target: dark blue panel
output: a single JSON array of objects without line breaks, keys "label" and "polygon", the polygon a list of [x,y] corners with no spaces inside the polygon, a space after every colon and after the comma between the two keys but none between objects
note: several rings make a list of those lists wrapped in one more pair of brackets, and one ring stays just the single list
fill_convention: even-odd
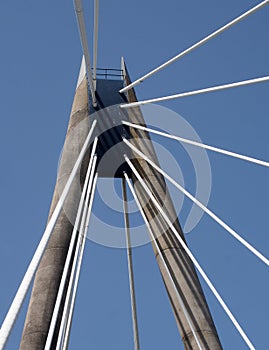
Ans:
[{"label": "dark blue panel", "polygon": [[129,128],[122,124],[122,120],[129,120],[127,111],[120,108],[119,105],[126,102],[124,95],[119,94],[118,92],[123,86],[123,81],[119,80],[97,80],[97,87],[96,95],[98,103],[98,107],[96,109],[96,113],[92,113],[90,116],[91,122],[96,119],[97,123],[94,134],[94,136],[98,136],[97,157],[98,155],[98,173],[100,177],[109,177],[111,178],[123,176],[123,172],[130,173],[129,167],[124,160],[124,153],[131,158],[132,155],[128,147],[122,142],[122,137],[129,139],[130,135]]}]

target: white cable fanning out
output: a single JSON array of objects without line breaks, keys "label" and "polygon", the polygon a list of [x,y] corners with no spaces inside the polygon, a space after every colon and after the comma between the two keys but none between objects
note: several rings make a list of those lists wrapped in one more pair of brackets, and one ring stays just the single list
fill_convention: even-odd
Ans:
[{"label": "white cable fanning out", "polygon": [[122,186],[123,204],[124,218],[126,238],[126,243],[127,259],[128,267],[129,287],[131,303],[132,319],[133,332],[134,350],[140,350],[139,336],[137,316],[136,300],[135,291],[135,287],[133,267],[132,254],[132,249],[130,231],[130,225],[128,209],[128,203],[126,187],[126,175],[122,180]]},{"label": "white cable fanning out", "polygon": [[93,58],[93,74],[94,88],[96,92],[96,87],[97,69],[97,62],[98,44],[98,35],[99,17],[99,0],[94,0],[94,35]]},{"label": "white cable fanning out", "polygon": [[199,340],[195,331],[193,323],[187,310],[185,306],[184,302],[177,289],[174,281],[167,265],[165,261],[162,253],[156,241],[148,221],[143,211],[140,203],[137,197],[133,187],[126,173],[124,175],[129,187],[141,214],[146,225],[152,241],[154,244],[167,274],[175,292],[177,296],[180,305],[182,309],[190,328],[196,342],[198,346],[199,350],[203,350],[203,348]]},{"label": "white cable fanning out", "polygon": [[132,83],[128,85],[119,91],[121,93],[125,92],[129,90],[135,86],[141,83],[145,80],[168,66],[186,55],[195,49],[201,46],[210,40],[217,36],[237,23],[241,21],[247,17],[263,7],[269,3],[269,0],[266,0],[255,6],[241,15],[220,28],[204,38],[188,48],[169,60],[164,63],[143,76]]},{"label": "white cable fanning out", "polygon": [[0,350],[3,350],[13,327],[31,283],[47,245],[49,239],[52,233],[58,218],[63,206],[65,200],[68,194],[79,167],[85,155],[89,145],[92,134],[96,124],[96,121],[94,121],[78,157],[57,204],[53,213],[48,223],[38,246],[31,261],[20,285],[15,296],[7,314],[1,327],[0,334]]},{"label": "white cable fanning out", "polygon": [[128,164],[139,182],[147,193],[154,204],[175,235],[181,245],[195,266],[214,295],[234,325],[237,330],[240,334],[242,338],[251,350],[256,350],[254,346],[251,342],[246,334],[230,310],[214,286],[198,262],[180,235],[177,231],[173,224],[168,217],[155,197],[147,186],[135,167],[131,162],[125,154],[125,159]]},{"label": "white cable fanning out", "polygon": [[199,201],[165,172],[159,167],[140,151],[127,140],[123,139],[124,142],[137,154],[146,161],[154,168],[159,172],[167,179],[184,194],[212,218],[221,226],[235,238],[262,261],[268,266],[269,264],[269,260],[250,244],[237,233],[210,210]]},{"label": "white cable fanning out", "polygon": [[128,126],[153,133],[168,138],[176,140],[180,142],[185,143],[205,149],[219,153],[233,157],[267,167],[269,167],[269,162],[268,162],[254,158],[244,155],[243,155],[223,149],[204,144],[177,136],[166,133],[154,129],[148,128],[137,124],[129,123],[131,122],[122,121],[123,124]]},{"label": "white cable fanning out", "polygon": [[61,341],[64,333],[64,329],[69,309],[71,295],[72,289],[75,273],[75,269],[77,265],[79,249],[80,244],[83,233],[89,201],[91,190],[92,188],[93,178],[95,171],[97,157],[98,156],[94,155],[93,162],[91,167],[90,176],[87,184],[87,188],[85,200],[83,207],[82,217],[80,221],[80,225],[78,230],[79,234],[76,245],[71,271],[69,279],[69,283],[65,298],[64,306],[62,316],[58,337],[56,348],[56,350],[60,349]]},{"label": "white cable fanning out", "polygon": [[265,76],[265,77],[256,78],[232,83],[206,88],[201,89],[172,95],[156,98],[125,104],[120,105],[121,108],[128,108],[135,107],[146,104],[159,102],[186,97],[213,92],[238,87],[265,82],[269,80],[269,76]]},{"label": "white cable fanning out", "polygon": [[78,232],[79,224],[82,212],[84,202],[87,188],[93,164],[94,156],[96,149],[98,138],[96,137],[93,143],[90,159],[87,171],[83,188],[78,208],[75,222],[72,233],[67,255],[62,275],[60,285],[59,287],[55,304],[48,334],[45,346],[45,350],[50,350],[52,341],[54,334],[56,323],[58,318],[64,290],[68,273],[77,236]]},{"label": "white cable fanning out", "polygon": [[77,290],[80,274],[83,256],[85,246],[90,219],[95,191],[98,177],[98,173],[96,173],[93,181],[91,193],[87,215],[85,222],[84,229],[81,239],[81,243],[79,247],[80,248],[77,267],[74,283],[72,296],[71,300],[70,309],[68,316],[65,333],[64,335],[63,346],[62,350],[67,350],[68,348],[68,343],[69,339],[72,320],[73,315],[76,296]]},{"label": "white cable fanning out", "polygon": [[75,11],[76,13],[78,24],[81,41],[82,48],[85,59],[87,76],[89,84],[92,100],[93,106],[96,107],[97,105],[95,94],[95,90],[94,86],[93,81],[89,51],[87,37],[85,24],[83,10],[82,4],[81,0],[74,0]]}]

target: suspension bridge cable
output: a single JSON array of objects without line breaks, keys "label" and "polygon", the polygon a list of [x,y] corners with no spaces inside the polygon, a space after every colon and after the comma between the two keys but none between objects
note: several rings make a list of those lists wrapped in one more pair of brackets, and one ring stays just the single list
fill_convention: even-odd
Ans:
[{"label": "suspension bridge cable", "polygon": [[269,3],[269,0],[266,0],[255,6],[241,15],[220,28],[193,45],[188,48],[169,60],[164,63],[143,76],[132,83],[128,85],[119,91],[121,93],[125,92],[129,90],[135,86],[141,83],[145,80],[168,66],[186,55],[195,49],[199,47],[220,34],[234,25],[247,17],[263,7]]},{"label": "suspension bridge cable", "polygon": [[163,210],[161,206],[149,189],[135,167],[126,155],[124,157],[137,179],[156,207],[168,225],[175,235],[181,245],[192,261],[195,266],[214,295],[240,334],[242,338],[251,350],[255,350],[255,348],[242,328],[226,304],[210,280],[194,256],[191,252],[187,245],[179,234],[171,221]]},{"label": "suspension bridge cable", "polygon": [[123,104],[119,107],[124,108],[136,107],[138,106],[153,103],[165,101],[191,96],[213,92],[238,87],[254,84],[260,83],[264,82],[269,81],[269,76],[265,76],[265,77],[256,78],[248,80],[241,81],[227,84],[217,86],[191,91],[162,97],[145,100],[140,101],[126,104]]},{"label": "suspension bridge cable", "polygon": [[83,52],[85,59],[86,67],[86,71],[90,89],[92,100],[93,106],[96,107],[97,105],[93,80],[91,66],[88,44],[86,30],[84,18],[83,9],[81,0],[74,0],[74,5],[78,24],[81,42]]},{"label": "suspension bridge cable", "polygon": [[94,121],[74,166],[52,215],[47,225],[43,235],[31,261],[20,285],[11,305],[7,314],[1,327],[0,334],[0,350],[4,349],[6,343],[13,327],[31,283],[47,245],[49,239],[52,233],[58,218],[63,206],[65,200],[68,194],[79,167],[85,155],[89,145],[92,134],[96,124],[96,121]]},{"label": "suspension bridge cable", "polygon": [[94,155],[89,178],[87,185],[87,190],[84,204],[83,211],[78,234],[78,238],[76,244],[75,252],[73,258],[71,272],[69,277],[69,281],[68,288],[66,293],[64,306],[61,321],[56,348],[56,349],[60,349],[60,346],[64,331],[65,323],[68,316],[68,310],[69,308],[72,289],[75,273],[75,269],[77,265],[79,250],[80,241],[83,234],[86,218],[90,197],[95,169],[96,165],[97,157],[98,156]]},{"label": "suspension bridge cable", "polygon": [[99,17],[99,0],[94,0],[94,38],[93,57],[93,76],[94,88],[96,92],[96,84],[97,72],[96,74],[97,68],[97,62],[98,44],[98,35]]},{"label": "suspension bridge cable", "polygon": [[69,268],[71,261],[76,240],[78,233],[79,224],[81,217],[84,202],[87,188],[89,182],[90,174],[92,169],[98,138],[95,138],[93,144],[89,163],[82,192],[77,213],[75,222],[72,233],[67,255],[62,275],[60,285],[58,291],[53,313],[51,320],[48,334],[45,346],[45,350],[50,350],[58,317],[61,304],[68,274]]},{"label": "suspension bridge cable", "polygon": [[150,164],[154,168],[159,172],[167,179],[185,195],[190,199],[213,219],[228,232],[242,244],[262,261],[269,266],[269,260],[256,249],[225,223],[216,215],[199,201],[165,172],[159,167],[140,151],[127,140],[125,138],[123,141],[137,154]]},{"label": "suspension bridge cable", "polygon": [[133,329],[134,347],[135,350],[140,350],[139,338],[138,325],[137,316],[136,301],[135,292],[134,275],[133,271],[132,252],[130,232],[130,227],[128,211],[128,207],[126,187],[126,177],[122,179],[122,186],[123,200],[124,218],[126,235],[127,255],[128,266],[129,282],[130,296],[131,300],[132,320]]},{"label": "suspension bridge cable", "polygon": [[95,191],[98,177],[98,173],[96,173],[94,179],[92,186],[91,195],[88,210],[84,228],[84,230],[83,234],[81,238],[78,262],[77,267],[74,283],[71,301],[70,308],[67,321],[64,337],[63,346],[63,350],[67,350],[68,349],[68,345],[70,334],[72,320],[77,290],[79,279],[81,268],[83,256],[85,246],[90,219]]},{"label": "suspension bridge cable", "polygon": [[[95,171],[96,159],[96,155],[94,158],[93,166],[91,170],[91,174],[87,186],[87,190],[83,210],[82,219],[81,219],[78,231],[79,235],[76,244],[71,270],[70,274],[68,287],[65,299],[64,307],[62,315],[60,327],[56,346],[56,350],[63,349],[64,338],[66,334],[67,325],[67,321],[69,316],[71,312],[71,302],[74,289],[75,282],[79,259],[81,246],[82,241],[87,218],[87,212],[90,205],[90,201],[91,201],[90,197],[92,194],[93,182],[94,182],[93,178]],[[68,335],[68,341],[69,339],[69,333]]]},{"label": "suspension bridge cable", "polygon": [[164,267],[167,274],[175,292],[177,296],[180,305],[182,309],[190,328],[196,342],[198,346],[199,350],[203,350],[203,348],[199,340],[195,331],[193,323],[187,310],[184,302],[177,289],[174,281],[168,267],[166,263],[163,255],[155,238],[148,221],[146,217],[139,201],[132,185],[126,173],[124,175],[129,187],[141,214],[144,220],[151,238],[152,242],[154,242],[155,247]]},{"label": "suspension bridge cable", "polygon": [[123,124],[128,126],[131,127],[150,132],[168,138],[176,140],[180,142],[185,143],[205,149],[226,155],[240,159],[260,165],[267,167],[269,167],[269,162],[268,162],[254,158],[244,155],[233,152],[223,149],[204,144],[177,136],[162,132],[154,129],[131,123],[126,121],[122,121]]}]

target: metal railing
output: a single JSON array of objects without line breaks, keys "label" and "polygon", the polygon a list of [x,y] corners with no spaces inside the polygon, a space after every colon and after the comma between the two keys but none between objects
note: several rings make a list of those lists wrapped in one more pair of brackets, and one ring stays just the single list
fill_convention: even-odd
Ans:
[{"label": "metal railing", "polygon": [[112,77],[122,79],[124,76],[123,70],[121,69],[103,68],[97,68],[96,71],[96,75],[97,79],[99,78],[103,78],[108,79]]}]

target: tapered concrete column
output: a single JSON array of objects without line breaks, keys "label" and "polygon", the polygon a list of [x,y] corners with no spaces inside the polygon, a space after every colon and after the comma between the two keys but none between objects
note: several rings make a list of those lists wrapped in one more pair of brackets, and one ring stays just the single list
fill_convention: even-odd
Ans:
[{"label": "tapered concrete column", "polygon": [[[141,185],[137,182],[135,177],[133,177],[135,190],[151,228],[170,271],[176,282],[177,289],[183,300],[193,324],[195,331],[204,350],[218,350],[222,349],[217,333],[216,329],[196,272],[192,262],[189,258],[187,254],[177,241],[173,233],[154,205],[149,199]],[[160,203],[182,238],[184,237],[165,183],[163,176],[142,159],[134,155],[133,163],[136,167],[138,171]],[[158,255],[154,244],[153,244],[156,260],[159,265],[164,283],[168,293],[178,327],[186,350],[200,350],[190,328],[189,324],[178,301],[177,296]],[[132,142],[147,156],[158,165],[158,160],[151,142],[148,133],[137,129],[131,128]],[[143,116],[139,108],[127,109],[131,123],[145,124]],[[129,102],[135,102],[137,99],[134,91],[130,89],[127,93],[127,98]],[[125,72],[125,76],[126,84],[131,83],[124,62],[122,67]]]},{"label": "tapered concrete column", "polygon": [[[74,181],[65,203],[64,208],[60,215],[41,262],[36,274],[21,341],[20,350],[43,350],[45,345],[49,327],[65,261],[74,224],[80,196],[85,174],[87,159],[85,159]],[[72,108],[67,132],[58,173],[57,180],[51,206],[49,217],[51,216],[57,203],[62,190],[70,174],[84,142],[89,131],[89,100],[85,70],[85,65],[83,61],[81,68]],[[54,339],[51,349],[55,349],[55,341]]]}]

